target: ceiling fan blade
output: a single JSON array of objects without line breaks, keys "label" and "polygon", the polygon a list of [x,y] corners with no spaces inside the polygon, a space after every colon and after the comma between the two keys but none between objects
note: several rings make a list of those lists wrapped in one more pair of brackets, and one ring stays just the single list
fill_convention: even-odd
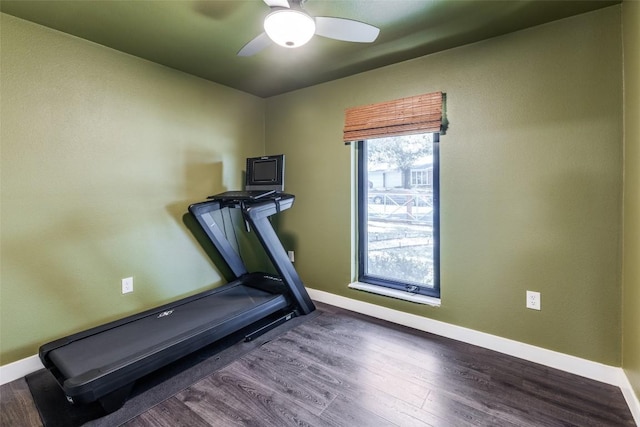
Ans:
[{"label": "ceiling fan blade", "polygon": [[262,0],[270,7],[277,7],[290,8],[290,6],[288,0]]},{"label": "ceiling fan blade", "polygon": [[331,17],[315,17],[316,26],[316,30],[315,34],[328,38],[344,41],[366,43],[370,43],[375,41],[380,31],[377,27],[357,21],[348,19]]},{"label": "ceiling fan blade", "polygon": [[261,51],[267,47],[272,43],[271,40],[266,33],[263,32],[243,46],[237,54],[237,56],[241,56],[245,57],[254,55]]}]

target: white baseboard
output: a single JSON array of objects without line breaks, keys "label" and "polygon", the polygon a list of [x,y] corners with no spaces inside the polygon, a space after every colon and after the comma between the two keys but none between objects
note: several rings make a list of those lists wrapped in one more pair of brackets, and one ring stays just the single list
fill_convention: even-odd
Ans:
[{"label": "white baseboard", "polygon": [[34,355],[0,367],[0,385],[2,385],[23,377],[44,367],[41,362],[38,356]]},{"label": "white baseboard", "polygon": [[640,401],[638,397],[635,393],[627,377],[621,368],[620,379],[621,384],[620,387],[622,392],[629,407],[637,426],[640,426]]},{"label": "white baseboard", "polygon": [[391,309],[318,290],[307,288],[308,293],[313,300],[405,326],[481,347],[581,376],[612,385],[620,387],[635,420],[636,424],[640,425],[640,403],[629,382],[622,368],[610,366],[569,355],[485,333],[435,320]]}]

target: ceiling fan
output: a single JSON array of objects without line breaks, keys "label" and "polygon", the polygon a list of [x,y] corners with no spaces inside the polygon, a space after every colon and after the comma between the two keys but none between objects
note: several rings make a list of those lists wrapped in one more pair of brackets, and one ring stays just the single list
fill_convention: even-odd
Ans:
[{"label": "ceiling fan", "polygon": [[237,56],[252,56],[263,50],[273,42],[288,48],[294,48],[302,46],[310,40],[314,34],[328,38],[344,41],[364,43],[370,43],[376,40],[380,30],[374,26],[350,19],[331,17],[312,17],[302,9],[302,4],[307,0],[262,0],[272,9],[263,22],[265,31],[250,41],[238,52]]}]

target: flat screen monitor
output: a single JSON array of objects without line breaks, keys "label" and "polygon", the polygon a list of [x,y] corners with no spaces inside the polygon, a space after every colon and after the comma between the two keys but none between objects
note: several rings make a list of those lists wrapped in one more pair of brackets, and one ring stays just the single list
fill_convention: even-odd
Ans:
[{"label": "flat screen monitor", "polygon": [[272,155],[267,156],[247,158],[246,167],[246,179],[245,190],[249,191],[258,190],[274,190],[278,192],[284,191],[284,155]]}]

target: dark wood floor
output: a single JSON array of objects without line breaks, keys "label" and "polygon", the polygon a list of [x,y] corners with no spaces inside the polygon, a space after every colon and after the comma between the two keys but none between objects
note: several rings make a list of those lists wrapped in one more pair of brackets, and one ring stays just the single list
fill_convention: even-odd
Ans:
[{"label": "dark wood floor", "polygon": [[[127,423],[127,427],[158,426],[368,426],[635,426],[632,417],[618,388],[462,343],[394,325],[321,304],[322,314],[248,354]],[[2,414],[1,426],[40,426],[39,418],[23,379],[1,387]]]}]

